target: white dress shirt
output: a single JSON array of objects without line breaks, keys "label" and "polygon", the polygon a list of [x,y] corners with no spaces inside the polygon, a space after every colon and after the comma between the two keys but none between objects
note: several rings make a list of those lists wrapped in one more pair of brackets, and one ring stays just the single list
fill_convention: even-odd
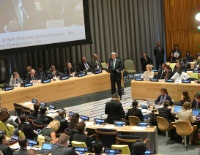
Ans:
[{"label": "white dress shirt", "polygon": [[180,74],[176,72],[171,78],[172,79],[176,81],[179,80],[186,80],[191,77],[187,74],[188,73],[183,72]]}]

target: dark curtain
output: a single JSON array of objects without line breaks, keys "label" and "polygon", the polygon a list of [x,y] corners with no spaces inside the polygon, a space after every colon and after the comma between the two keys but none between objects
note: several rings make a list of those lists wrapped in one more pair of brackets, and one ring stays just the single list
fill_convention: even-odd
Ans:
[{"label": "dark curtain", "polygon": [[102,62],[106,62],[109,58],[112,51],[116,52],[121,59],[132,59],[136,67],[137,71],[141,69],[140,61],[141,53],[144,52],[154,60],[153,51],[157,41],[160,41],[163,46],[165,46],[164,19],[163,8],[163,0],[89,0],[89,13],[91,32],[93,44],[89,45],[84,45],[68,47],[61,47],[53,49],[41,51],[33,51],[25,53],[18,53],[9,55],[9,66],[8,70],[11,74],[11,68],[17,68],[20,73],[24,72],[27,65],[37,68],[38,64],[43,63],[47,70],[53,63],[58,69],[58,70],[62,70],[64,64],[68,61],[72,62],[74,66],[78,65],[81,60],[81,56],[86,56],[88,61],[90,61],[93,53],[97,53],[99,56]]}]

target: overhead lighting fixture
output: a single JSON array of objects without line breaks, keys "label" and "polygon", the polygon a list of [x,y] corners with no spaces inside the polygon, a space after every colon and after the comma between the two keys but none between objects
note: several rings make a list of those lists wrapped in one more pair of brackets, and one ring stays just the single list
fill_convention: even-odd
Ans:
[{"label": "overhead lighting fixture", "polygon": [[200,13],[198,13],[197,15],[196,13],[195,19],[198,21],[200,21]]}]

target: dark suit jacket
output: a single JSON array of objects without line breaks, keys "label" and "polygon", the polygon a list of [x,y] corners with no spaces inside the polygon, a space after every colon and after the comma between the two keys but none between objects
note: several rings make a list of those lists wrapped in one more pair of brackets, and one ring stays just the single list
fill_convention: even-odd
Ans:
[{"label": "dark suit jacket", "polygon": [[169,56],[167,60],[167,62],[175,62],[176,60],[176,58],[174,57]]},{"label": "dark suit jacket", "polygon": [[53,145],[52,149],[51,150],[51,155],[79,155],[73,150],[75,149],[66,146],[58,145]]},{"label": "dark suit jacket", "polygon": [[[81,62],[79,65],[80,72],[81,71],[85,71],[86,69],[84,63],[85,62]],[[88,65],[91,70],[92,68],[89,62],[86,62]]]},{"label": "dark suit jacket", "polygon": [[[99,66],[99,68],[102,68],[101,62],[99,60],[97,60],[97,63],[95,59],[92,59],[92,61],[91,61],[91,67],[92,67],[92,69],[97,69],[97,65]],[[98,63],[98,64],[97,64]]]},{"label": "dark suit jacket", "polygon": [[[65,68],[63,72],[65,75],[70,75],[72,73],[75,72],[74,68],[70,68],[71,69]],[[71,71],[69,72],[69,70]],[[70,72],[72,72],[70,73]]]},{"label": "dark suit jacket", "polygon": [[113,61],[114,60],[110,59],[109,58],[108,69],[110,73],[110,79],[121,80],[121,71],[124,69],[122,60],[118,58],[116,58],[115,68],[113,71]]},{"label": "dark suit jacket", "polygon": [[33,78],[32,78],[30,74],[28,74],[27,78],[27,82],[28,80],[29,82],[33,80],[37,80],[41,78],[39,76],[36,72]]},{"label": "dark suit jacket", "polygon": [[49,71],[48,69],[47,74],[48,79],[53,79],[54,75],[55,76],[60,76],[60,74],[58,70],[57,69],[55,75],[53,73],[50,69]]},{"label": "dark suit jacket", "polygon": [[20,149],[20,150],[13,153],[13,155],[27,155],[28,151],[27,149]]},{"label": "dark suit jacket", "polygon": [[171,109],[170,109],[166,107],[161,107],[163,108],[158,108],[159,114],[159,116],[164,117],[166,119],[167,119],[168,122],[174,122],[175,120],[175,116],[171,113]]},{"label": "dark suit jacket", "polygon": [[191,68],[191,67],[190,63],[186,61],[185,64],[182,60],[181,64],[182,70],[185,71],[186,71]]},{"label": "dark suit jacket", "polygon": [[166,74],[166,72],[163,73],[161,77],[161,79],[166,79],[170,79],[173,75],[172,71],[169,71],[168,76],[165,78]]},{"label": "dark suit jacket", "polygon": [[180,105],[183,105],[185,101],[191,102],[191,100],[189,99],[183,99],[185,100],[180,100]]},{"label": "dark suit jacket", "polygon": [[66,119],[64,118],[59,117],[61,116],[56,116],[54,119],[59,121],[60,122],[60,126],[58,130],[57,129],[57,133],[61,133],[65,131],[66,129],[67,127],[68,129],[68,123]]},{"label": "dark suit jacket", "polygon": [[87,146],[88,147],[92,147],[92,142],[91,144],[92,140],[91,137],[90,137],[87,135],[83,133],[77,133],[73,135],[72,141],[85,142]]},{"label": "dark suit jacket", "polygon": [[[166,95],[166,101],[167,99],[170,103],[170,105],[173,105],[174,104],[170,96]],[[158,104],[160,100],[161,96],[160,94],[155,102],[155,104]]]},{"label": "dark suit jacket", "polygon": [[23,133],[24,133],[26,138],[29,139],[33,139],[37,137],[37,134],[34,133],[33,130],[32,126],[27,122],[26,122],[22,124],[19,124],[18,129],[23,131]]},{"label": "dark suit jacket", "polygon": [[49,124],[52,120],[50,117],[42,115],[43,114],[38,114],[36,118],[37,121],[42,123],[45,124]]},{"label": "dark suit jacket", "polygon": [[160,47],[160,49],[157,47],[155,47],[154,50],[154,55],[156,59],[156,61],[160,61],[164,62],[164,52],[165,54],[164,48]]},{"label": "dark suit jacket", "polygon": [[148,57],[147,56],[145,60],[143,57],[139,59],[141,60],[140,61],[142,65],[142,71],[146,71],[146,65],[149,64],[153,64],[153,61]]},{"label": "dark suit jacket", "polygon": [[193,99],[192,104],[192,108],[194,109],[198,109],[199,107],[199,103],[194,100],[196,99]]},{"label": "dark suit jacket", "polygon": [[135,113],[133,108],[131,108],[131,110],[130,108],[126,114],[126,118],[125,116],[126,120],[129,120],[129,116],[136,116],[142,121],[144,121],[143,115],[140,109],[136,109],[136,111]]},{"label": "dark suit jacket", "polygon": [[105,114],[108,114],[107,119],[107,123],[113,124],[115,120],[121,120],[122,117],[123,119],[125,115],[121,102],[115,100],[111,100],[111,101],[106,103],[105,110]]},{"label": "dark suit jacket", "polygon": [[40,79],[47,77],[46,76],[46,72],[43,70],[37,70],[36,72],[38,75]]},{"label": "dark suit jacket", "polygon": [[4,155],[13,155],[13,150],[8,146],[4,144],[0,144],[0,149]]}]

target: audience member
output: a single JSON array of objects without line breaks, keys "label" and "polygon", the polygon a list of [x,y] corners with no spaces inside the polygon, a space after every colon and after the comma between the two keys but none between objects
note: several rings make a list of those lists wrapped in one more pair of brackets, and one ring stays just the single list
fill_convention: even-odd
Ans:
[{"label": "audience member", "polygon": [[174,58],[174,54],[175,53],[171,52],[167,60],[167,62],[175,62],[176,60],[175,56]]},{"label": "audience member", "polygon": [[166,64],[164,62],[161,67],[162,68],[158,70],[158,78],[161,79],[163,75],[163,74],[165,71]]},{"label": "audience member", "polygon": [[175,59],[176,57],[176,60],[179,60],[181,57],[181,51],[179,49],[177,43],[176,45],[175,43],[174,48],[172,51],[174,54]]},{"label": "audience member", "polygon": [[182,106],[186,101],[191,102],[191,101],[188,91],[183,91],[185,92],[182,92],[180,103]]},{"label": "audience member", "polygon": [[69,129],[77,129],[77,124],[79,121],[79,114],[77,113],[73,113],[72,117],[70,118]]},{"label": "audience member", "polygon": [[92,69],[92,68],[89,62],[87,62],[87,60],[85,56],[82,56],[82,61],[79,65],[79,66],[80,71],[86,71]]},{"label": "audience member", "polygon": [[8,124],[13,125],[16,129],[18,125],[14,120],[13,122],[13,118],[11,118],[9,113],[6,108],[2,108],[0,112],[0,121],[2,121],[5,125],[6,127],[7,125]]},{"label": "audience member", "polygon": [[151,57],[146,56],[146,54],[144,51],[142,54],[142,58],[141,56],[140,60],[142,67],[142,71],[145,71],[146,69],[146,65],[151,64],[153,64],[153,61],[149,58]]},{"label": "audience member", "polygon": [[132,151],[133,155],[144,155],[145,151],[146,153],[146,148],[147,148],[145,143],[141,140],[135,140],[137,141],[133,143],[132,147]]},{"label": "audience member", "polygon": [[161,79],[166,79],[164,80],[169,79],[173,76],[173,74],[170,67],[167,65],[166,64],[164,72],[161,77]]},{"label": "audience member", "polygon": [[146,70],[141,77],[142,78],[145,80],[149,80],[149,79],[154,77],[154,72],[152,71],[152,67],[154,66],[150,65],[147,65],[146,68]]},{"label": "audience member", "polygon": [[66,131],[66,128],[68,128],[68,123],[66,119],[64,118],[66,118],[66,114],[65,110],[59,110],[59,116],[54,117],[54,119],[59,121],[60,122],[60,126],[58,130],[57,129],[57,133],[62,133]]},{"label": "audience member", "polygon": [[40,78],[34,69],[31,69],[31,70],[28,75],[27,77],[27,81],[30,81],[28,82],[32,81],[32,82],[36,80],[39,80]]},{"label": "audience member", "polygon": [[191,66],[189,62],[187,61],[186,57],[184,57],[181,62],[182,71],[183,70],[186,72],[189,68],[190,70]]},{"label": "audience member", "polygon": [[136,108],[138,107],[138,101],[134,100],[132,103],[132,108],[128,110],[128,113],[127,111],[126,115],[125,119],[128,121],[129,120],[129,116],[136,116],[142,121],[144,121],[143,115],[140,109]]},{"label": "audience member", "polygon": [[38,155],[36,151],[37,150],[31,149],[29,149],[27,153],[27,155]]},{"label": "audience member", "polygon": [[57,143],[58,141],[58,139],[56,135],[56,131],[58,130],[60,126],[60,122],[58,120],[54,120],[52,121],[48,124],[46,128],[42,129],[41,134],[43,135],[41,136],[46,136],[51,138],[51,140],[53,143]]},{"label": "audience member", "polygon": [[44,70],[44,65],[43,64],[39,64],[38,66],[38,70],[36,72],[38,75],[40,80],[41,79],[46,78],[46,74]]},{"label": "audience member", "polygon": [[18,130],[16,131],[20,130],[23,131],[24,134],[27,139],[33,139],[37,138],[37,136],[36,132],[34,132],[33,128],[27,121],[27,116],[23,114],[21,116],[20,114],[19,120],[20,118],[20,122],[18,126]]},{"label": "audience member", "polygon": [[27,138],[19,138],[18,142],[20,147],[19,151],[14,152],[13,155],[27,155],[28,152],[27,147],[28,145]]},{"label": "audience member", "polygon": [[69,62],[67,62],[66,67],[65,69],[64,67],[64,74],[66,75],[75,76],[75,72],[74,68],[73,68],[71,63]]},{"label": "audience member", "polygon": [[20,77],[18,73],[19,72],[13,72],[13,73],[10,79],[9,84],[11,86],[18,86],[19,85],[20,86],[23,82]]},{"label": "audience member", "polygon": [[177,82],[179,82],[183,80],[186,80],[191,77],[186,73],[181,71],[183,70],[181,68],[177,68],[177,72],[170,78],[174,80]]},{"label": "audience member", "polygon": [[165,52],[163,47],[161,47],[160,42],[157,42],[157,45],[154,49],[154,54],[156,61],[156,69],[159,70],[159,68],[162,64],[164,61],[164,54]]},{"label": "audience member", "polygon": [[200,60],[200,56],[198,56],[197,59],[197,61],[195,61],[194,66],[194,70],[200,70],[200,65],[199,64]]},{"label": "audience member", "polygon": [[107,123],[112,124],[113,124],[115,120],[122,120],[120,119],[125,117],[125,115],[122,105],[120,101],[120,96],[116,94],[113,94],[112,97],[111,101],[106,103],[105,110],[105,114],[109,115],[107,117]]},{"label": "audience member", "polygon": [[181,68],[182,70],[182,68],[181,64],[179,60],[176,60],[176,64],[173,70],[173,75],[177,72],[178,68]]},{"label": "audience member", "polygon": [[55,69],[57,68],[53,65],[51,65],[50,70],[47,71],[47,75],[48,79],[54,79],[59,76],[60,76],[60,74],[58,70]]},{"label": "audience member", "polygon": [[3,155],[13,155],[13,151],[10,147],[6,145],[6,138],[5,133],[6,132],[2,131],[0,133],[0,150],[2,151]]},{"label": "audience member", "polygon": [[46,114],[47,108],[45,107],[41,107],[40,109],[40,113],[37,115],[36,120],[44,124],[49,124],[52,120],[53,119],[48,116],[46,116]]},{"label": "audience member", "polygon": [[86,126],[84,122],[79,122],[77,125],[77,127],[78,133],[74,134],[72,140],[72,141],[85,142],[87,146],[88,147],[92,148],[91,147],[92,138],[88,136],[85,132],[85,128]]},{"label": "audience member", "polygon": [[200,98],[200,93],[198,93],[194,95],[194,98],[192,104],[192,108],[194,109],[198,109],[199,108]]},{"label": "audience member", "polygon": [[52,149],[51,150],[51,155],[78,155],[74,150],[73,148],[69,147],[68,146],[69,136],[65,134],[61,134],[59,137],[57,145],[53,145]]},{"label": "audience member", "polygon": [[186,51],[186,55],[185,58],[186,56],[186,61],[189,62],[193,62],[193,57],[190,53],[190,51]]},{"label": "audience member", "polygon": [[103,151],[103,146],[102,142],[98,141],[95,141],[93,144],[92,149],[95,154],[96,155],[101,155]]},{"label": "audience member", "polygon": [[167,101],[171,104],[169,105],[173,105],[174,104],[171,98],[168,94],[168,92],[166,88],[162,88],[160,91],[160,94],[155,102],[155,103],[160,105],[163,104],[165,104],[163,103]]},{"label": "audience member", "polygon": [[93,54],[93,58],[91,62],[91,65],[92,69],[97,69],[102,68],[102,66],[100,60],[98,59],[98,55],[97,54]]},{"label": "audience member", "polygon": [[[182,121],[186,121],[190,123],[194,123],[196,119],[196,117],[192,115],[191,107],[191,103],[187,101],[185,102],[184,102],[182,110],[180,110],[177,114],[179,120]],[[192,132],[189,136],[189,145],[191,145],[191,142],[193,138],[193,134]]]},{"label": "audience member", "polygon": [[31,116],[35,117],[36,119],[39,113],[40,104],[38,102],[33,105],[34,110],[31,114]]}]

